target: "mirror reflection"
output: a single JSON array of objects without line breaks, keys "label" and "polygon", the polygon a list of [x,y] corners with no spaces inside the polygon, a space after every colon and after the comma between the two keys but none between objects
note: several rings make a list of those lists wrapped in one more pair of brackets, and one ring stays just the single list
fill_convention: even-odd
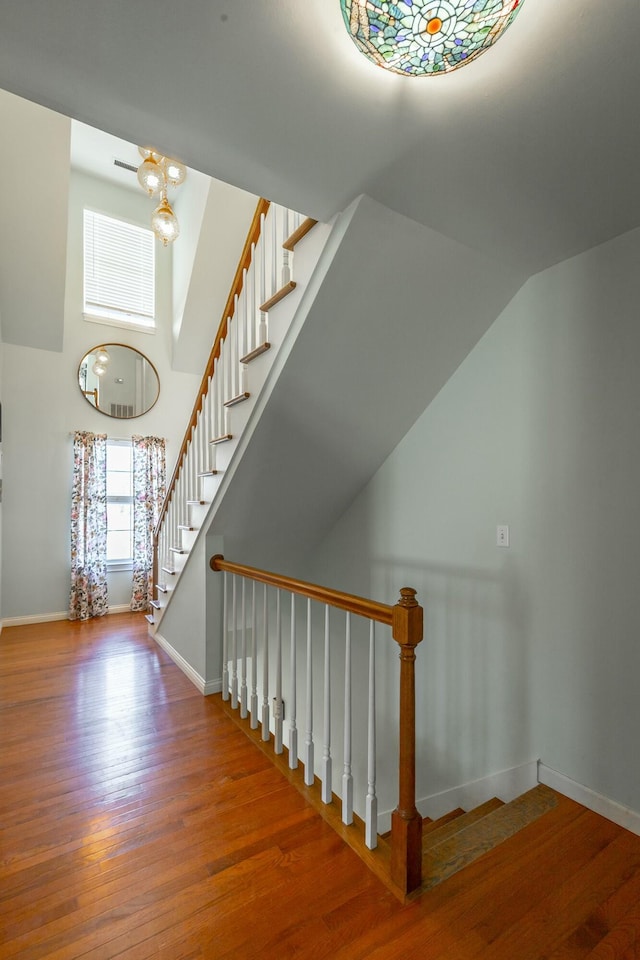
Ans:
[{"label": "mirror reflection", "polygon": [[93,348],[81,359],[78,375],[80,389],[86,400],[103,414],[120,419],[127,419],[141,416],[150,410],[158,399],[160,386],[157,371],[151,362],[141,353],[133,348],[120,344],[106,343]]}]

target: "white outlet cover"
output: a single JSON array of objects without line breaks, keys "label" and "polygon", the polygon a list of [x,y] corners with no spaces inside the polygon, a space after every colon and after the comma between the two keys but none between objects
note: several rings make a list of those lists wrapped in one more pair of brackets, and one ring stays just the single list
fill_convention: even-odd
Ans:
[{"label": "white outlet cover", "polygon": [[510,543],[510,533],[509,526],[505,524],[497,525],[496,532],[496,543],[498,547],[509,547]]}]

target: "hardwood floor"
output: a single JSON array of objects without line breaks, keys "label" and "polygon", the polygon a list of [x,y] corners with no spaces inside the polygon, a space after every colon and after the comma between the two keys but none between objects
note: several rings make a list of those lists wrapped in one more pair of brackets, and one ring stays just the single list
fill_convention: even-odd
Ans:
[{"label": "hardwood floor", "polygon": [[555,809],[417,901],[402,906],[222,710],[215,697],[204,698],[147,635],[143,615],[116,615],[83,624],[63,622],[5,629],[0,637],[0,959],[169,960],[275,958],[404,960],[409,956],[434,960],[574,960],[638,960],[640,956],[640,839],[562,797]]}]

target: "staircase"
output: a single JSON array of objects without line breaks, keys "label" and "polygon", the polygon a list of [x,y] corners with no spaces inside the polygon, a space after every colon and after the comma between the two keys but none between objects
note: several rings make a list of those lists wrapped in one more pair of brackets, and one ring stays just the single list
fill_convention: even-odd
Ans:
[{"label": "staircase", "polygon": [[[256,210],[180,452],[156,530],[154,568],[154,595],[147,618],[150,634],[155,635],[175,592],[178,582],[201,532],[206,530],[207,517],[263,387],[297,309],[302,291],[316,265],[327,231],[308,252],[299,272],[303,282],[292,280],[294,257],[299,245],[316,225],[316,221],[261,199]],[[292,307],[287,311],[283,302],[295,293]]]},{"label": "staircase", "polygon": [[466,813],[460,807],[434,821],[428,820],[423,821],[423,871],[422,892],[432,889],[532,823],[557,806],[557,797],[551,789],[543,785],[539,785],[507,804],[495,797]]}]

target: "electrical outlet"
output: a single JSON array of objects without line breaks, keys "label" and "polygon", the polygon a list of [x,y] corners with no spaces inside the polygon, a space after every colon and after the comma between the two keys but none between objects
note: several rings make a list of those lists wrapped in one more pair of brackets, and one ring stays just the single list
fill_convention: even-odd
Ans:
[{"label": "electrical outlet", "polygon": [[509,525],[503,524],[496,527],[496,545],[499,547],[510,547],[510,534]]}]

